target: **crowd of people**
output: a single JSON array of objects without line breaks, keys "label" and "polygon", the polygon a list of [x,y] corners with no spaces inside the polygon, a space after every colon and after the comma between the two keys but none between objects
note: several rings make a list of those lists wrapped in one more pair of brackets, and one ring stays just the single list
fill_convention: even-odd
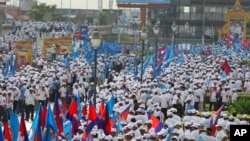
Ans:
[{"label": "crowd of people", "polygon": [[[134,61],[138,57],[120,53],[114,56],[98,55],[97,73],[98,85],[96,97],[96,111],[100,111],[100,106],[103,101],[107,102],[113,94],[115,98],[115,102],[113,110],[113,114],[120,114],[126,107],[130,106],[128,117],[125,119],[119,117],[115,120],[121,123],[122,128],[112,127],[111,135],[105,135],[103,131],[96,126],[90,132],[92,140],[111,141],[129,140],[133,141],[154,140],[161,141],[165,140],[180,141],[223,141],[229,139],[230,125],[239,124],[249,124],[246,113],[239,120],[236,113],[229,115],[224,111],[216,124],[216,133],[213,132],[210,122],[213,117],[212,111],[216,111],[221,107],[229,104],[235,102],[238,98],[237,92],[245,91],[250,93],[250,69],[245,65],[240,65],[236,63],[242,61],[242,57],[221,55],[215,56],[209,56],[204,59],[204,56],[189,54],[183,54],[182,64],[178,61],[177,57],[172,60],[168,67],[162,68],[155,78],[153,74],[154,69],[153,66],[148,66],[141,78],[140,72],[136,76],[134,72],[135,66],[140,70],[140,64],[134,66]],[[33,59],[38,62],[33,66],[23,66],[13,77],[10,73],[6,78],[0,74],[0,120],[3,121],[10,118],[10,114],[12,110],[19,114],[25,110],[25,118],[28,123],[34,121],[34,110],[40,104],[53,103],[55,96],[59,98],[61,104],[66,103],[68,108],[74,97],[80,95],[82,108],[95,98],[93,65],[86,60],[83,55],[79,55],[76,59],[70,59],[69,66],[65,66],[61,59],[56,59],[50,62],[41,56]],[[22,40],[25,35],[28,37],[27,30],[39,32],[44,32],[44,29],[50,29],[50,25],[53,25],[50,31],[53,35],[53,30],[69,30],[68,26],[63,23],[52,24],[40,22],[16,22],[16,31],[9,34],[5,38],[9,44],[9,49],[5,55],[12,55],[15,41]],[[88,120],[81,120],[81,124],[77,130],[76,134],[72,136],[72,140],[76,141],[81,140],[88,124]],[[164,126],[159,132],[154,129],[152,124],[152,120],[147,117],[149,113],[153,114]],[[225,77],[220,77],[223,72],[220,65],[226,60],[231,68],[231,72]],[[61,134],[57,136],[59,140],[69,140],[68,136]],[[83,115],[86,119],[88,119],[88,115]],[[210,107],[205,106],[207,101]],[[208,101],[204,99],[208,96]],[[32,28],[25,29],[27,26]],[[4,67],[1,68],[3,73]]]}]

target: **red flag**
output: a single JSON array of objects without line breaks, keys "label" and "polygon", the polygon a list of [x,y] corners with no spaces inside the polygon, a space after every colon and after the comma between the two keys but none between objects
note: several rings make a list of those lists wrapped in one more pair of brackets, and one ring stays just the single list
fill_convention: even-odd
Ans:
[{"label": "red flag", "polygon": [[11,129],[9,125],[9,123],[7,120],[4,124],[4,137],[5,141],[12,141],[12,134]]},{"label": "red flag", "polygon": [[42,130],[43,130],[45,125],[47,112],[47,104],[45,104],[45,105],[42,109],[41,116],[40,120],[41,118],[41,122]]},{"label": "red flag", "polygon": [[216,125],[218,121],[218,120],[220,117],[220,115],[224,107],[224,105],[222,105],[215,113],[213,117],[211,118],[210,122],[210,126],[212,129],[212,133],[211,133],[213,137],[215,135],[216,129]]},{"label": "red flag", "polygon": [[221,64],[221,67],[225,72],[228,76],[229,75],[231,71],[231,67],[229,65],[226,60]]},{"label": "red flag", "polygon": [[22,113],[20,122],[19,129],[18,141],[27,141],[28,140],[28,136],[25,123],[24,118],[24,113]]}]

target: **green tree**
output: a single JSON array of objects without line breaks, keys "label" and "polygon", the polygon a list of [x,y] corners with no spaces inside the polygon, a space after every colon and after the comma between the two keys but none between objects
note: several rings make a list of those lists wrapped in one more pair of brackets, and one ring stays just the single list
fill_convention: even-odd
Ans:
[{"label": "green tree", "polygon": [[37,1],[32,7],[30,11],[28,11],[28,14],[31,19],[38,20],[46,20],[44,21],[49,20],[57,20],[58,17],[60,17],[60,14],[56,14],[55,12],[56,8],[56,5],[46,5],[46,3],[41,3],[38,5]]},{"label": "green tree", "polygon": [[102,11],[101,13],[100,11],[99,18],[100,23],[98,24],[103,25],[107,25],[108,23],[108,18],[107,20],[108,14],[107,13]]},{"label": "green tree", "polygon": [[5,22],[6,16],[4,12],[2,11],[0,11],[0,20],[1,18],[0,23],[0,36],[2,36],[2,31],[3,29],[2,24],[6,23]]}]

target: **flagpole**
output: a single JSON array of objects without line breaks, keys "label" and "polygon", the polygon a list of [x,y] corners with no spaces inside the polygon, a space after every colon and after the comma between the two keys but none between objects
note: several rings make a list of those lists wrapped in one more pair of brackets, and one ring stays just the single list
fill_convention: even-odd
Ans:
[{"label": "flagpole", "polygon": [[204,45],[204,39],[205,41],[204,33],[205,19],[205,5],[206,1],[204,0],[203,3],[203,20],[202,25],[203,23],[202,28],[202,45]]}]

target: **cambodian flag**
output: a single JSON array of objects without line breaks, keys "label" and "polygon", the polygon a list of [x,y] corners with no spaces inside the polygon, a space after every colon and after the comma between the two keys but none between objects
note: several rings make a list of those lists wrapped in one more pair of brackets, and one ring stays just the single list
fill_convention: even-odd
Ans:
[{"label": "cambodian flag", "polygon": [[4,135],[5,141],[12,141],[12,134],[11,129],[9,125],[9,121],[6,121],[4,124]]},{"label": "cambodian flag", "polygon": [[225,71],[226,74],[229,75],[231,71],[231,67],[229,65],[226,60],[221,64],[221,68],[224,72]]},{"label": "cambodian flag", "polygon": [[222,105],[215,113],[213,117],[211,118],[210,122],[210,126],[212,129],[212,133],[211,133],[213,137],[215,135],[216,129],[216,125],[218,121],[218,120],[220,117],[222,111],[224,107],[224,105]]},{"label": "cambodian flag", "polygon": [[71,104],[66,115],[66,118],[71,121],[72,127],[72,134],[75,134],[76,130],[77,131],[79,124],[78,116],[78,112],[77,107],[78,109],[77,101],[77,97],[75,97],[71,103]]},{"label": "cambodian flag", "polygon": [[42,108],[40,120],[41,120],[41,124],[43,130],[44,129],[46,120],[47,112],[47,104],[44,104]]},{"label": "cambodian flag", "polygon": [[26,128],[26,125],[24,119],[24,112],[22,112],[21,117],[19,128],[19,132],[18,139],[16,140],[21,141],[27,141],[28,140],[28,136]]},{"label": "cambodian flag", "polygon": [[163,125],[153,114],[149,114],[149,118],[152,122],[152,126],[155,130],[155,133],[157,133],[161,131],[163,127]]},{"label": "cambodian flag", "polygon": [[99,127],[102,128],[105,134],[106,135],[110,135],[111,133],[111,129],[114,125],[113,121],[112,120],[109,115],[110,111],[108,111],[109,107],[108,109],[108,104],[106,104],[105,109],[103,115],[100,120]]},{"label": "cambodian flag", "polygon": [[83,139],[84,139],[86,140],[89,134],[95,125],[98,125],[99,121],[99,119],[95,109],[92,103],[93,102],[90,102],[89,109],[88,122],[89,122],[87,126],[84,134],[83,135]]},{"label": "cambodian flag", "polygon": [[119,117],[123,119],[125,121],[126,121],[129,113],[130,107],[132,105],[129,104],[119,115]]},{"label": "cambodian flag", "polygon": [[56,127],[57,125],[59,135],[63,134],[64,129],[63,128],[63,114],[59,105],[58,98],[56,95],[55,100],[53,110],[54,117],[56,122]]}]

